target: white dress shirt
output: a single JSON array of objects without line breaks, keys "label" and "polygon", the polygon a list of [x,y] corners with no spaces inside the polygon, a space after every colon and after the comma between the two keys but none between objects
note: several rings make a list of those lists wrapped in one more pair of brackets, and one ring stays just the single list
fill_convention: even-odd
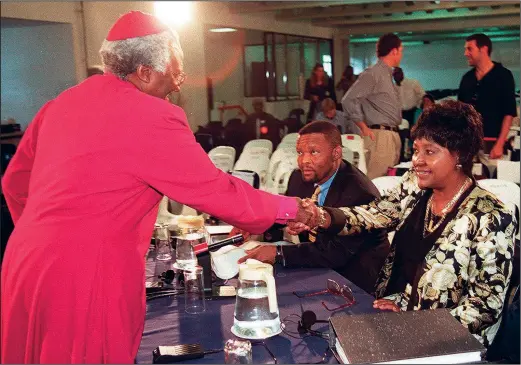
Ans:
[{"label": "white dress shirt", "polygon": [[400,86],[397,86],[400,95],[400,99],[402,104],[402,110],[409,110],[415,107],[420,107],[422,102],[423,95],[425,95],[425,91],[417,80],[413,79],[404,78]]}]

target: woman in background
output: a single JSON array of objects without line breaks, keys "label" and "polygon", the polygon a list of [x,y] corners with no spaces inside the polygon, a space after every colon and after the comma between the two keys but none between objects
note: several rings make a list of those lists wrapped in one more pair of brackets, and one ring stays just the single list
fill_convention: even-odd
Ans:
[{"label": "woman in background", "polygon": [[308,122],[314,119],[316,114],[321,111],[320,103],[326,98],[331,98],[336,102],[336,97],[333,80],[326,75],[322,64],[317,63],[314,67],[310,78],[306,81],[305,88],[304,98],[311,101],[310,102],[309,110],[307,116],[307,120]]},{"label": "woman in background", "polygon": [[336,86],[336,90],[338,90],[342,92],[342,96],[345,94],[354,83],[357,79],[357,75],[354,74],[354,70],[352,66],[348,65],[349,66],[346,66],[344,71],[342,75],[342,77]]}]

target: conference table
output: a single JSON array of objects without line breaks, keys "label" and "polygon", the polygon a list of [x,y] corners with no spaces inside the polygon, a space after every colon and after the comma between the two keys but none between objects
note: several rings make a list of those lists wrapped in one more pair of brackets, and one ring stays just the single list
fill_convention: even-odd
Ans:
[{"label": "conference table", "polygon": [[[306,363],[338,363],[328,348],[327,339],[311,335],[300,335],[297,331],[297,323],[302,312],[310,310],[314,312],[318,320],[326,320],[332,315],[373,313],[377,311],[371,307],[374,298],[334,271],[327,269],[289,269],[276,265],[274,269],[280,317],[285,329],[281,334],[264,340],[264,345],[252,341],[253,364],[275,364],[271,351],[279,364]],[[136,360],[137,363],[152,363],[152,351],[158,346],[199,343],[206,350],[223,349],[227,339],[239,339],[231,333],[234,313],[235,297],[206,300],[206,311],[199,314],[187,314],[184,310],[184,296],[180,295],[147,300],[146,320],[142,340]],[[308,293],[324,290],[328,279],[332,279],[342,285],[347,284],[352,289],[356,302],[350,307],[331,312],[320,303],[324,300],[329,308],[335,308],[347,302],[342,297],[329,294],[300,298],[294,295],[293,291]],[[170,262],[157,262],[149,256],[147,260],[147,281],[157,280],[158,274],[169,268]],[[183,363],[224,363],[224,353],[220,352],[197,359],[187,361]],[[312,326],[312,330],[327,333],[329,327],[327,323],[317,323]]]}]

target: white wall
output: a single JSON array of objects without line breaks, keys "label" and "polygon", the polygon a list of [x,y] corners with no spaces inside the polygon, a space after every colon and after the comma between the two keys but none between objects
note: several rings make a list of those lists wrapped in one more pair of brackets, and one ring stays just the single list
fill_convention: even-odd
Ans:
[{"label": "white wall", "polygon": [[64,90],[76,84],[76,79],[71,24],[62,24],[28,25],[18,26],[14,24],[6,26],[3,22],[1,32],[1,119],[14,118],[24,131],[37,112],[46,102],[55,97]]},{"label": "white wall", "polygon": [[[470,69],[463,54],[464,40],[447,40],[424,45],[405,45],[404,54],[401,65],[407,77],[419,80],[425,90],[442,89],[457,89],[462,76]],[[517,89],[520,84],[520,41],[507,41],[505,42],[493,42],[493,48],[492,59],[501,63],[513,73]],[[350,51],[352,62],[369,65],[375,62],[375,44],[359,44],[354,47],[352,43]]]},{"label": "white wall", "polygon": [[45,21],[70,24],[72,27],[72,44],[74,56],[73,60],[75,67],[76,81],[82,81],[86,76],[86,59],[84,41],[83,23],[81,12],[81,2],[35,2],[15,1],[9,2],[1,1],[1,18],[10,18]]},{"label": "white wall", "polygon": [[[214,104],[224,101],[228,105],[243,105],[244,97],[244,79],[243,52],[243,47],[245,43],[246,32],[242,29],[232,33],[217,33],[205,32],[205,59],[206,75],[212,79]],[[226,114],[226,118],[231,114],[235,115],[234,111]]]},{"label": "white wall", "polygon": [[[265,13],[251,14],[231,14],[227,6],[233,2],[200,2],[192,2],[193,10],[193,20],[188,24],[178,29],[182,46],[185,52],[185,70],[188,75],[188,79],[182,89],[184,105],[191,127],[195,130],[198,125],[204,125],[208,120],[206,81],[207,72],[205,62],[204,28],[205,24],[210,24],[233,27],[328,38],[332,37],[332,29],[294,22],[284,22],[276,21],[273,16]],[[68,23],[72,25],[72,32],[76,77],[77,81],[81,81],[86,75],[86,66],[101,64],[98,52],[102,42],[111,26],[119,16],[130,10],[138,10],[154,13],[154,5],[152,1],[116,2],[107,1],[83,2],[5,2],[1,3],[2,17],[50,21]],[[82,17],[82,10],[84,17],[84,23]],[[85,26],[85,38],[83,32]]]}]

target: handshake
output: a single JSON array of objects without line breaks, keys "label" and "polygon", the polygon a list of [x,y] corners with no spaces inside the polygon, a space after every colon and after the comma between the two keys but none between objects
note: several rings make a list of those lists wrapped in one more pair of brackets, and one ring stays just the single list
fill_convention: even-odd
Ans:
[{"label": "handshake", "polygon": [[[286,232],[291,235],[297,235],[304,231],[309,231],[319,228],[328,228],[331,223],[331,217],[327,211],[317,206],[313,200],[309,199],[304,199],[296,198],[298,205],[298,210],[295,219],[287,222]],[[228,236],[230,237],[237,234],[241,234],[244,236],[244,240],[248,241],[252,235],[250,233],[234,227]]]},{"label": "handshake", "polygon": [[320,208],[310,199],[304,199],[296,198],[298,203],[298,209],[297,214],[294,220],[288,222],[286,229],[287,233],[292,235],[296,235],[304,231],[307,231],[319,228],[328,228],[331,222],[331,218],[325,209]]}]

